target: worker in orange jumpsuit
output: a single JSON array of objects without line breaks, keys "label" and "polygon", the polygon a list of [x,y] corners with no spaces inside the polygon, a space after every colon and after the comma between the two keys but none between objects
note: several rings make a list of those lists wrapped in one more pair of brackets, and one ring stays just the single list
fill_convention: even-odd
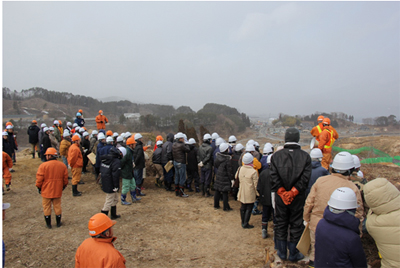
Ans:
[{"label": "worker in orange jumpsuit", "polygon": [[117,239],[113,235],[113,226],[117,223],[102,213],[98,213],[91,217],[88,224],[90,238],[87,238],[78,248],[75,257],[75,268],[87,267],[106,268],[111,267],[126,268],[125,263],[126,261],[122,254],[114,247],[113,242]]},{"label": "worker in orange jumpsuit", "polygon": [[99,110],[98,114],[100,115],[96,116],[95,120],[97,125],[97,129],[99,130],[103,129],[104,130],[106,129],[106,125],[104,124],[108,123],[108,121],[107,117],[103,115],[103,111],[101,110]]},{"label": "worker in orange jumpsuit", "polygon": [[318,148],[322,151],[323,155],[322,159],[321,164],[325,169],[329,170],[329,166],[332,160],[332,147],[334,143],[339,137],[336,131],[333,131],[330,127],[330,119],[326,117],[327,118],[324,118],[322,123],[323,127],[323,130],[319,136],[319,143]]},{"label": "worker in orange jumpsuit", "polygon": [[80,196],[83,194],[82,193],[78,191],[77,186],[80,181],[83,164],[83,158],[79,144],[80,143],[80,139],[79,135],[75,134],[72,138],[72,144],[69,149],[68,154],[68,162],[71,168],[72,176],[72,190],[73,196]]},{"label": "worker in orange jumpsuit", "polygon": [[13,162],[11,158],[7,153],[3,151],[2,154],[3,158],[2,160],[3,164],[2,169],[3,167],[3,178],[5,182],[7,191],[10,191],[10,187],[12,176],[10,172],[10,170],[13,166]]},{"label": "worker in orange jumpsuit", "polygon": [[320,134],[323,130],[322,122],[324,118],[324,116],[323,115],[319,115],[317,120],[318,122],[317,126],[313,127],[311,131],[310,132],[313,137],[316,137],[316,139],[319,143],[319,136]]},{"label": "worker in orange jumpsuit", "polygon": [[59,124],[58,126],[58,130],[60,131],[61,140],[63,140],[63,134],[62,136],[64,129],[63,131],[62,122],[61,120],[58,120]]},{"label": "worker in orange jumpsuit", "polygon": [[38,192],[42,195],[42,201],[44,216],[46,223],[47,228],[52,229],[51,220],[51,208],[52,204],[56,217],[57,227],[61,227],[61,200],[62,192],[68,184],[68,172],[67,168],[61,161],[57,161],[58,155],[56,149],[51,147],[47,149],[45,153],[46,161],[39,166],[36,176],[36,187],[38,188]]}]

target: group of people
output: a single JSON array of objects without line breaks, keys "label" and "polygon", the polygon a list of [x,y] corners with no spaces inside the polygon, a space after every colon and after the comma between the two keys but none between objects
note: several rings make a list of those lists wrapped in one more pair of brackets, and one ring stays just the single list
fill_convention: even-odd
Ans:
[{"label": "group of people", "polygon": [[[169,133],[164,141],[163,136],[157,136],[152,159],[156,171],[155,184],[169,191],[174,191],[176,196],[184,198],[194,191],[206,197],[214,197],[214,209],[220,209],[220,201],[223,200],[223,211],[232,211],[229,202],[229,194],[241,203],[240,214],[242,228],[251,229],[250,219],[252,214],[261,214],[262,238],[268,238],[268,223],[272,218],[274,227],[274,245],[281,260],[299,261],[305,257],[296,247],[305,228],[310,230],[310,258],[309,267],[368,267],[360,236],[368,231],[376,242],[384,263],[388,267],[400,267],[400,233],[400,191],[385,179],[375,179],[367,184],[360,169],[361,164],[357,156],[344,152],[338,153],[332,161],[332,146],[339,135],[330,125],[329,118],[318,118],[319,124],[310,133],[320,142],[308,153],[301,150],[299,129],[289,127],[285,133],[285,144],[276,148],[270,143],[266,143],[261,152],[259,142],[250,139],[244,147],[232,134],[226,141],[216,133],[204,135],[202,142],[198,147],[195,138],[188,139],[184,133]],[[94,215],[89,222],[89,238],[79,247],[75,258],[77,267],[104,267],[100,263],[113,263],[120,267],[125,267],[125,258],[111,245],[114,240],[112,227],[119,216],[116,211],[117,204],[128,205],[141,199],[145,195],[142,191],[147,146],[143,146],[143,136],[139,133],[133,135],[129,132],[120,134],[105,130],[107,120],[100,110],[97,122],[98,129],[89,134],[84,127],[81,110],[77,113],[76,128],[69,122],[64,130],[53,121],[62,135],[59,148],[42,144],[31,148],[41,148],[40,154],[46,161],[38,168],[36,185],[42,196],[46,227],[51,228],[51,203],[56,215],[57,227],[61,226],[61,195],[68,183],[68,167],[71,168],[73,197],[82,195],[77,189],[82,172],[86,172],[88,154],[95,154],[95,175],[107,196],[101,213]],[[43,133],[48,136],[54,131],[41,124]],[[61,154],[64,164],[56,160]],[[3,151],[3,175],[5,161]],[[260,203],[263,211],[257,210]],[[367,216],[365,207],[370,208]],[[389,226],[394,230],[388,233]],[[132,201],[128,202],[128,193]]]}]

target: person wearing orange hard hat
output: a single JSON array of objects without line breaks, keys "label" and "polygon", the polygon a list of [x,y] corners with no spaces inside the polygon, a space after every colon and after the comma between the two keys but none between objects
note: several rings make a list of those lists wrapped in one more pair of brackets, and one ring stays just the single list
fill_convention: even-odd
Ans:
[{"label": "person wearing orange hard hat", "polygon": [[76,196],[80,196],[83,194],[82,193],[78,191],[77,187],[80,181],[83,164],[83,158],[81,150],[79,145],[80,141],[80,137],[79,134],[75,134],[72,138],[72,144],[69,149],[68,152],[68,162],[71,168],[72,176],[72,192],[74,197]]},{"label": "person wearing orange hard hat", "polygon": [[39,139],[39,133],[40,129],[37,125],[37,121],[35,120],[33,120],[31,126],[28,127],[27,133],[29,137],[29,143],[31,144],[32,148],[32,158],[35,158],[35,151],[37,151],[39,157],[38,145]]},{"label": "person wearing orange hard hat", "polygon": [[334,132],[334,131],[330,129],[330,119],[326,117],[327,118],[324,118],[322,122],[323,130],[320,134],[319,137],[319,143],[318,148],[322,151],[323,155],[322,159],[321,164],[325,169],[329,170],[329,166],[332,160],[332,147],[336,139],[338,139],[338,134]]},{"label": "person wearing orange hard hat", "polygon": [[101,110],[98,111],[99,115],[96,116],[95,120],[97,125],[97,129],[99,130],[104,129],[104,130],[106,129],[106,125],[104,124],[108,123],[108,121],[107,117],[103,115],[103,111]]},{"label": "person wearing orange hard hat", "polygon": [[117,239],[113,235],[113,227],[117,222],[111,219],[103,213],[98,213],[91,217],[88,224],[89,234],[91,237],[86,239],[78,248],[75,257],[75,268],[88,267],[104,268],[111,267],[125,268],[126,261],[122,254],[114,247],[113,242]]},{"label": "person wearing orange hard hat", "polygon": [[42,197],[42,202],[44,214],[45,219],[47,228],[52,229],[51,220],[51,208],[52,204],[56,217],[57,227],[61,227],[61,200],[62,192],[68,184],[68,171],[66,166],[61,162],[57,161],[58,155],[56,148],[48,148],[45,153],[46,161],[40,165],[36,174],[36,186],[39,193]]},{"label": "person wearing orange hard hat", "polygon": [[163,141],[163,137],[160,135],[159,134],[156,138],[156,141],[153,149],[153,153],[157,148],[158,147],[157,144],[158,141]]},{"label": "person wearing orange hard hat", "polygon": [[324,116],[323,115],[319,115],[317,120],[318,122],[317,126],[313,127],[311,131],[310,132],[313,137],[315,137],[318,142],[319,142],[319,136],[320,134],[323,130],[322,122],[324,118]]}]

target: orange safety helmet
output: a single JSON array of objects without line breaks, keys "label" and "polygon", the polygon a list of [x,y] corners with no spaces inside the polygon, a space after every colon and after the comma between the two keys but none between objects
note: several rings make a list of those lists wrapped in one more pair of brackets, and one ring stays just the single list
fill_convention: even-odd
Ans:
[{"label": "orange safety helmet", "polygon": [[324,116],[322,115],[318,116],[317,122],[318,121],[323,121],[324,120]]},{"label": "orange safety helmet", "polygon": [[10,126],[9,125],[13,126],[13,125],[9,120],[6,124],[6,126]]},{"label": "orange safety helmet", "polygon": [[116,222],[116,221],[111,220],[108,216],[103,213],[98,213],[96,214],[90,218],[88,225],[89,233],[90,236],[95,236],[99,235],[103,232],[110,228],[117,223]]},{"label": "orange safety helmet", "polygon": [[80,141],[80,137],[78,135],[74,135],[72,138],[72,141]]},{"label": "orange safety helmet", "polygon": [[32,120],[32,123],[37,124],[37,121],[36,120]]},{"label": "orange safety helmet", "polygon": [[100,114],[103,113],[102,109],[101,111],[100,109],[98,113]]},{"label": "orange safety helmet", "polygon": [[137,143],[134,138],[135,137],[131,137],[126,140],[126,145],[136,144]]},{"label": "orange safety helmet", "polygon": [[331,123],[329,118],[324,118],[322,122],[323,126],[325,124],[326,125],[330,125],[330,123]]},{"label": "orange safety helmet", "polygon": [[109,130],[106,132],[106,136],[112,136],[113,134],[114,133],[110,130]]},{"label": "orange safety helmet", "polygon": [[60,126],[61,124],[62,126],[62,121],[60,120],[58,120]]},{"label": "orange safety helmet", "polygon": [[57,155],[57,150],[55,148],[51,147],[47,149],[45,153],[45,155]]},{"label": "orange safety helmet", "polygon": [[87,131],[86,127],[81,127],[86,131]]},{"label": "orange safety helmet", "polygon": [[77,111],[82,114],[84,112],[82,111],[84,110],[80,109]]},{"label": "orange safety helmet", "polygon": [[163,137],[160,135],[159,134],[156,138],[156,142],[159,141],[163,141]]}]

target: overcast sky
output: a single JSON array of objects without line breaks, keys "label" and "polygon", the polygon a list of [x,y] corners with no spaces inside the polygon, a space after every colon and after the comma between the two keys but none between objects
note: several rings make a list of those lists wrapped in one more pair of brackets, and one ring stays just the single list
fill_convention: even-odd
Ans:
[{"label": "overcast sky", "polygon": [[306,115],[317,111],[334,112],[343,112],[354,115],[359,122],[362,118],[393,114],[400,118],[400,2],[3,2],[3,86],[17,91],[34,87],[41,87],[55,91],[68,92],[100,98],[119,96],[135,102],[169,104],[177,107],[186,105],[197,111],[209,102],[226,104],[250,115],[276,115],[281,112],[293,115]]}]

